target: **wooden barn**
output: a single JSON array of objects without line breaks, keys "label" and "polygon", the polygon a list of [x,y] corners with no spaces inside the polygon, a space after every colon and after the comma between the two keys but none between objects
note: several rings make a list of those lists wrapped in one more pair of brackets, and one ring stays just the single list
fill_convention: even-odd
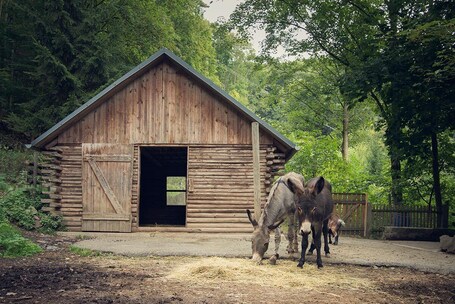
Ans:
[{"label": "wooden barn", "polygon": [[274,177],[281,174],[285,163],[297,151],[294,144],[167,49],[162,49],[109,86],[32,142],[31,146],[44,154],[40,170],[47,197],[43,201],[48,211],[62,216],[69,231],[103,231],[120,232],[143,231],[234,232],[250,232],[252,228],[244,209],[256,207],[256,214],[260,203],[264,203]]}]

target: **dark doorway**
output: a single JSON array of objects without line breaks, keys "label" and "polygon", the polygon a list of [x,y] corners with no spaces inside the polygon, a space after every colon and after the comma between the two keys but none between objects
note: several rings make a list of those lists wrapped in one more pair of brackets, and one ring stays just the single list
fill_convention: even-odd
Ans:
[{"label": "dark doorway", "polygon": [[186,221],[186,206],[187,148],[169,147],[141,147],[141,160],[139,218],[139,226],[172,225],[185,225]]}]

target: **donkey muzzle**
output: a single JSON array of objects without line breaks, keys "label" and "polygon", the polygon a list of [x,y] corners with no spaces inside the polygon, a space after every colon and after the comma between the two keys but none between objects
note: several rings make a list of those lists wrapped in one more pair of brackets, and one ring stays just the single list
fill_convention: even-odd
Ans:
[{"label": "donkey muzzle", "polygon": [[311,233],[311,223],[309,221],[305,221],[301,223],[300,230],[301,234],[307,234],[307,235]]},{"label": "donkey muzzle", "polygon": [[257,264],[261,264],[262,260],[262,256],[260,254],[256,253],[254,253],[252,257],[252,260]]}]

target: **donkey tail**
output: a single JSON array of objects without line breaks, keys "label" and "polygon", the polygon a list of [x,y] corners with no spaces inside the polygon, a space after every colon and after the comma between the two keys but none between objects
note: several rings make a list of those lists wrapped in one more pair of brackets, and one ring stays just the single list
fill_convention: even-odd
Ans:
[{"label": "donkey tail", "polygon": [[338,219],[338,225],[341,227],[345,226],[345,222],[341,219]]}]

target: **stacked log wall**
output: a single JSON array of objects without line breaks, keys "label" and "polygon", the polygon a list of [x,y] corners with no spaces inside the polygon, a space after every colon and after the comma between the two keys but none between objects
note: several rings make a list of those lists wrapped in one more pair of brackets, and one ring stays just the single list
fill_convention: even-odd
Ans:
[{"label": "stacked log wall", "polygon": [[61,215],[61,170],[62,172],[61,163],[62,156],[60,150],[55,148],[52,150],[42,152],[42,157],[37,165],[41,179],[41,185],[43,188],[43,197],[40,202],[43,204],[42,211],[48,212],[53,215]]},{"label": "stacked log wall", "polygon": [[[252,151],[251,145],[241,146],[206,146],[190,147],[189,152],[188,177],[189,181],[187,207],[187,228],[193,230],[204,232],[252,232],[252,227],[246,215],[245,209],[254,210],[254,201]],[[266,173],[266,146],[261,146],[260,152],[261,166],[261,180],[264,180]],[[261,188],[261,201],[265,201],[267,197],[265,183]]]},{"label": "stacked log wall", "polygon": [[266,193],[269,194],[272,186],[277,177],[281,176],[285,174],[285,164],[286,162],[285,158],[285,154],[280,152],[275,146],[269,145],[266,149],[266,170],[267,174],[266,174],[264,182],[266,186]]},{"label": "stacked log wall", "polygon": [[134,158],[133,160],[132,183],[132,199],[131,203],[132,225],[132,229],[134,230],[138,228],[139,224],[139,216],[138,212],[139,206],[139,192],[140,176],[140,172],[139,168],[140,164],[139,155],[139,146],[135,145],[133,153]]},{"label": "stacked log wall", "polygon": [[82,223],[82,212],[83,208],[82,203],[82,145],[76,145],[74,146],[60,146],[62,156],[61,164],[62,170],[62,174],[61,178],[62,182],[61,193],[61,211],[64,218],[64,223],[69,231],[81,231]]},{"label": "stacked log wall", "polygon": [[44,188],[43,193],[45,197],[41,200],[44,205],[42,210],[54,215],[59,215],[63,217],[63,223],[69,231],[81,231],[82,203],[82,156],[81,145],[74,146],[56,146],[42,152],[43,157],[40,166],[47,169],[40,170],[42,182],[41,183]]},{"label": "stacked log wall", "polygon": [[[246,216],[245,209],[254,209],[253,202],[253,192],[252,149],[250,145],[225,146],[193,146],[189,146],[187,219],[186,228],[191,231],[212,232],[251,232],[251,225]],[[46,161],[44,166],[51,169],[40,170],[49,175],[42,175],[44,185],[47,189],[44,193],[48,196],[42,200],[46,205],[44,210],[63,216],[66,227],[71,231],[80,231],[82,214],[82,153],[80,144],[75,146],[57,146],[48,151],[43,152]],[[261,167],[261,178],[264,182],[261,186],[261,205],[265,204],[272,184],[276,177],[284,174],[284,154],[278,152],[275,147],[268,145],[261,145],[260,151]],[[136,231],[138,227],[139,189],[139,146],[135,145],[134,150],[133,176],[131,204],[132,218],[132,226]]]}]

